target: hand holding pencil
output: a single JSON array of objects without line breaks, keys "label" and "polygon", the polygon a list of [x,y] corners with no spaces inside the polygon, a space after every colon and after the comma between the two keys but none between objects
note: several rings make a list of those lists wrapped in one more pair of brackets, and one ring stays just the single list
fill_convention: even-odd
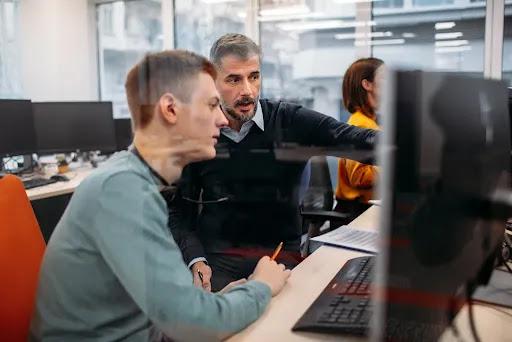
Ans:
[{"label": "hand holding pencil", "polygon": [[265,256],[260,259],[254,271],[249,280],[257,280],[262,282],[266,284],[271,288],[272,297],[276,295],[281,291],[291,274],[290,270],[285,269],[285,266],[274,261],[282,247],[282,242],[280,244],[272,256],[273,257]]}]

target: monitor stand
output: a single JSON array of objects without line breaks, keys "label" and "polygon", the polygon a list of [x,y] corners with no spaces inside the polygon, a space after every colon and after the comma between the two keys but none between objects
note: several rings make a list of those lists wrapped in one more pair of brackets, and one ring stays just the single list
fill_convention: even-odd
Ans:
[{"label": "monitor stand", "polygon": [[14,174],[21,176],[26,173],[32,173],[34,170],[33,164],[33,160],[32,155],[23,155],[23,167],[12,171]]}]

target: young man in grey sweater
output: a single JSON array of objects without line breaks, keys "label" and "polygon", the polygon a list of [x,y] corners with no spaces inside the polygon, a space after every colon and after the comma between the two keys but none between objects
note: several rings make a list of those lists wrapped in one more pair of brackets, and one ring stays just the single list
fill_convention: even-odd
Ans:
[{"label": "young man in grey sweater", "polygon": [[78,187],[48,244],[41,268],[34,316],[31,325],[31,341],[161,341],[169,339],[176,341],[206,341],[222,339],[242,329],[257,319],[264,311],[272,296],[280,292],[290,274],[289,270],[265,257],[261,259],[248,281],[244,279],[230,284],[220,293],[211,293],[193,285],[193,279],[169,230],[167,205],[159,192],[180,177],[182,169],[189,163],[213,158],[220,128],[228,123],[219,106],[219,96],[214,84],[215,68],[204,58],[186,51],[167,51],[147,56],[127,74],[126,89],[134,130],[134,149],[117,154],[92,174]]}]

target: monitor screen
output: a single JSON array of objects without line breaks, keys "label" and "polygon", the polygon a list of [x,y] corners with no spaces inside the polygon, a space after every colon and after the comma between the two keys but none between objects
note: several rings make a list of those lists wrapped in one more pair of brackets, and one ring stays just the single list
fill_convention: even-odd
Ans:
[{"label": "monitor screen", "polygon": [[497,210],[494,200],[498,193],[508,188],[511,138],[507,101],[507,89],[504,83],[452,74],[404,71],[388,73],[381,112],[383,118],[382,175],[380,187],[382,202],[381,240],[382,248],[377,261],[376,287],[377,311],[375,328],[380,338],[385,335],[388,340],[404,341],[413,340],[436,341],[471,294],[474,285],[485,282],[492,271],[495,253],[503,240],[505,220]]},{"label": "monitor screen", "polygon": [[115,122],[116,142],[117,147],[116,150],[119,151],[126,150],[133,141],[133,135],[132,130],[131,119],[115,119],[114,122]]},{"label": "monitor screen", "polygon": [[511,133],[512,131],[512,88],[508,88],[508,102],[510,119],[511,129]]},{"label": "monitor screen", "polygon": [[0,100],[0,156],[9,156],[30,154],[36,151],[36,141],[31,104],[30,100]]},{"label": "monitor screen", "polygon": [[49,102],[45,103],[33,103],[33,112],[37,138],[38,153],[49,153],[70,152],[78,150],[83,151],[93,151],[95,150],[114,151],[116,147],[116,141],[112,106],[112,102]]}]

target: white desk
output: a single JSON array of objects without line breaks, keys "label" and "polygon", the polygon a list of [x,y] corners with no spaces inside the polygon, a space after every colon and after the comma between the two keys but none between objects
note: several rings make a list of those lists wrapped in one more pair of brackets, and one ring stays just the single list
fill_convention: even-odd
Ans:
[{"label": "white desk", "polygon": [[94,169],[86,169],[75,171],[71,171],[65,174],[70,180],[66,182],[59,182],[52,184],[47,185],[26,190],[27,195],[30,201],[42,199],[54,196],[57,196],[72,193],[79,185]]},{"label": "white desk", "polygon": [[[298,320],[314,301],[329,282],[337,273],[344,263],[349,259],[366,255],[363,253],[327,246],[322,246],[294,269],[290,278],[280,294],[272,299],[265,313],[254,323],[241,332],[228,339],[229,342],[240,341],[253,341],[257,342],[268,341],[304,342],[309,341],[339,341],[341,336],[343,336],[343,341],[364,341],[365,339],[346,335],[330,335],[292,332],[291,329]],[[512,317],[487,307],[474,306],[474,311],[477,330],[482,341],[512,341],[512,333],[510,329],[512,325]],[[373,206],[350,224],[359,228],[377,229],[380,210],[378,206]],[[464,341],[472,341],[473,339],[470,331],[467,310],[463,308],[455,319],[455,323]],[[457,341],[450,329],[442,336],[441,341]],[[504,310],[511,314],[512,310]]]}]

